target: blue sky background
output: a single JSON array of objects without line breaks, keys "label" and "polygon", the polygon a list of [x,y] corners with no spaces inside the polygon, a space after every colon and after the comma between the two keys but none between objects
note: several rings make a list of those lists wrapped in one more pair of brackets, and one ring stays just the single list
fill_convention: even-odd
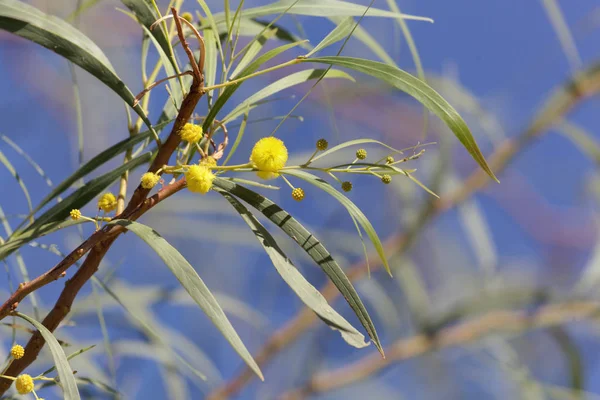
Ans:
[{"label": "blue sky background", "polygon": [[[448,211],[424,228],[404,260],[390,259],[394,269],[406,268],[409,261],[424,283],[430,305],[421,319],[441,314],[462,303],[483,303],[490,291],[509,301],[512,291],[544,290],[551,300],[576,296],[594,299],[593,291],[579,294],[574,289],[583,272],[598,266],[595,258],[598,181],[595,162],[554,127],[521,151],[500,176],[501,185],[491,184],[467,203],[467,208]],[[397,1],[404,13],[432,17],[436,23],[408,22],[427,75],[449,79],[474,97],[498,129],[490,136],[481,120],[449,86],[435,86],[464,116],[486,156],[502,141],[521,134],[553,89],[565,82],[573,73],[541,1]],[[150,341],[130,324],[122,310],[104,294],[94,297],[90,286],[84,290],[70,326],[60,328],[56,336],[73,343],[72,351],[90,343],[99,345],[85,357],[74,359],[74,366],[84,374],[111,378],[94,304],[102,304],[117,367],[116,387],[130,399],[199,398],[239,372],[243,363],[200,311],[178,292],[166,302],[160,295],[180,289],[177,282],[150,249],[133,235],[126,235],[114,245],[99,272],[104,279],[110,271],[112,288],[137,312],[165,330],[166,339],[211,379],[197,386],[188,376],[165,384],[164,369],[140,354],[157,351],[143,346]],[[278,276],[244,224],[215,192],[201,198],[182,192],[139,221],[153,227],[182,252],[222,302],[248,349],[256,353],[274,330],[286,323],[302,309],[301,303]],[[319,399],[382,398],[463,399],[550,398],[549,385],[569,387],[570,376],[569,360],[549,331],[540,329],[519,336],[494,335],[464,347],[455,347],[390,365],[370,378],[341,389],[313,396]],[[56,185],[78,166],[77,129],[67,62],[43,48],[0,31],[0,131],[36,160]],[[401,149],[421,142],[421,108],[406,94],[382,89],[372,93],[375,82],[355,73],[359,83],[331,80],[316,90],[296,111],[305,121],[290,119],[278,132],[294,156],[304,158],[321,136],[333,144],[356,138],[375,137]],[[276,398],[286,391],[301,386],[316,372],[349,364],[376,351],[373,347],[352,349],[323,324],[317,324],[264,368],[266,383],[251,382],[239,395],[239,399]],[[362,250],[350,219],[337,202],[310,187],[305,202],[293,202],[284,186],[280,192],[264,192],[301,220],[325,243],[344,268],[362,260]],[[139,58],[141,33],[132,20],[115,10],[121,2],[105,0],[88,10],[81,20],[81,30],[98,43],[133,92],[141,90]],[[374,179],[356,179],[350,197],[372,221],[383,240],[405,230],[427,195],[410,182],[397,179],[387,188]],[[86,72],[78,71],[85,131],[84,160],[127,136],[125,113],[121,101]],[[385,346],[419,332],[402,284],[379,271],[355,284],[371,311]],[[599,60],[599,6],[594,2],[558,1],[582,58],[581,70]],[[598,324],[583,321],[567,325],[566,332],[578,351],[583,371],[583,390],[600,395]],[[432,114],[427,141],[449,140],[453,147],[440,195],[449,194],[454,186],[478,167],[448,131]],[[362,24],[385,48],[401,68],[415,73],[410,53],[392,20],[366,17]],[[14,228],[28,209],[18,185],[5,169],[0,168],[2,187],[0,205]],[[50,190],[34,169],[3,141],[0,147],[25,181],[35,204]],[[301,37],[300,23],[313,46],[335,26],[324,18],[285,17],[282,24]],[[597,140],[599,100],[592,98],[580,103],[566,118]],[[267,225],[292,260],[317,288],[327,283],[323,273],[271,226]],[[251,118],[285,115],[311,86],[303,85],[285,92],[281,100],[256,109]],[[59,260],[46,250],[26,247],[22,253],[31,276],[38,276]],[[251,124],[234,159],[244,163],[255,140],[270,133],[278,121]],[[427,184],[440,153],[435,145],[413,164],[417,177]],[[81,241],[77,229],[39,240],[67,253]],[[234,97],[232,106],[284,74],[280,71],[245,83]],[[75,1],[37,1],[32,3],[42,10],[65,18],[75,6]],[[43,311],[48,311],[63,286],[59,281],[39,291]],[[362,43],[352,39],[343,51],[345,55],[376,58]],[[152,92],[151,118],[157,118],[167,96],[162,85]],[[353,323],[359,324],[345,304],[338,300],[333,305]],[[15,257],[8,260],[12,285],[19,282]],[[31,369],[42,371],[51,361],[47,353]],[[0,278],[2,299],[9,294],[8,279]],[[10,329],[3,329],[0,334],[8,350]],[[57,392],[43,391],[45,399],[59,398]],[[223,7],[220,1],[207,2],[218,12]],[[525,301],[516,306],[535,308],[535,302]],[[96,172],[101,174],[121,161],[116,157],[114,163]],[[339,156],[342,161],[351,161],[351,151]],[[386,1],[376,0],[374,6],[386,9]],[[196,2],[188,1],[185,9],[196,10]],[[248,7],[267,3],[247,0]],[[83,211],[95,214],[93,203]],[[385,154],[369,147],[370,155]],[[325,51],[334,54],[340,43]],[[22,311],[31,313],[27,300]],[[196,112],[205,113],[203,101]],[[185,390],[177,395],[172,385]],[[130,179],[139,179],[140,169]]]}]

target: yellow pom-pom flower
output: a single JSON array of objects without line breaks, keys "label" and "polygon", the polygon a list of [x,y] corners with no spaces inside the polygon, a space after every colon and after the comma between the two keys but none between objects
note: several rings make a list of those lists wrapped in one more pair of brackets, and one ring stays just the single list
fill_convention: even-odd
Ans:
[{"label": "yellow pom-pom flower", "polygon": [[300,201],[304,199],[305,193],[304,195],[304,190],[301,188],[296,188],[292,190],[292,198],[297,201]]},{"label": "yellow pom-pom flower", "polygon": [[189,167],[187,172],[185,174],[186,179],[188,188],[190,191],[205,194],[211,189],[215,176],[207,166],[201,165],[194,165]]},{"label": "yellow pom-pom flower", "polygon": [[141,186],[145,189],[151,189],[158,183],[160,179],[160,175],[151,172],[147,172],[142,175],[141,180]]},{"label": "yellow pom-pom flower", "polygon": [[72,209],[70,212],[70,216],[72,220],[76,220],[75,221],[80,219],[82,215],[80,210],[78,209]]},{"label": "yellow pom-pom flower", "polygon": [[356,158],[360,159],[358,160],[362,160],[366,159],[367,155],[367,151],[364,149],[358,149],[356,152]]},{"label": "yellow pom-pom flower", "polygon": [[102,195],[100,199],[98,201],[98,208],[102,210],[107,213],[112,211],[116,209],[117,205],[117,200],[115,196],[111,193],[110,192]]},{"label": "yellow pom-pom flower", "polygon": [[15,386],[19,394],[26,394],[31,392],[34,388],[34,384],[33,380],[31,376],[27,374],[22,374],[17,377],[15,381]]},{"label": "yellow pom-pom flower", "polygon": [[19,359],[23,357],[25,353],[24,348],[20,345],[16,344],[18,345],[14,345],[11,349],[10,352],[13,358],[18,360]]},{"label": "yellow pom-pom flower", "polygon": [[179,134],[182,140],[191,143],[195,143],[199,142],[203,135],[203,131],[202,126],[189,123],[186,123],[182,129],[180,130]]},{"label": "yellow pom-pom flower", "polygon": [[255,168],[259,170],[256,174],[263,179],[271,179],[277,177],[280,169],[284,168],[288,158],[288,151],[283,141],[274,137],[266,137],[259,140],[255,145],[250,156],[250,160]]},{"label": "yellow pom-pom flower", "polygon": [[319,151],[323,151],[327,149],[328,147],[328,142],[326,139],[322,138],[316,142],[316,147]]}]

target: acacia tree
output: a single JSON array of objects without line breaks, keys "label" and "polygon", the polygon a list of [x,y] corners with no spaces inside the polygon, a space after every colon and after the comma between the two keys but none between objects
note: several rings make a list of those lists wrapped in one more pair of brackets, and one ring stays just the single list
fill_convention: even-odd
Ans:
[{"label": "acacia tree", "polygon": [[[14,342],[14,331],[21,325],[13,321],[13,346],[2,370],[0,393],[4,394],[12,385],[20,395],[49,386],[59,385],[66,399],[80,398],[78,386],[100,383],[77,379],[86,371],[73,372],[68,360],[85,352],[87,347],[67,357],[62,343],[53,333],[69,314],[81,289],[91,280],[112,244],[127,232],[133,232],[159,256],[194,302],[202,309],[255,375],[263,379],[260,367],[270,352],[259,354],[257,363],[234,329],[215,297],[189,262],[153,228],[136,221],[183,190],[219,198],[232,206],[256,237],[280,275],[311,312],[336,331],[349,345],[360,348],[372,343],[382,358],[386,355],[368,311],[348,276],[324,245],[295,218],[263,193],[280,187],[296,201],[315,202],[313,198],[304,199],[306,184],[322,190],[322,196],[332,196],[349,214],[366,251],[365,241],[371,242],[379,259],[372,267],[382,266],[391,274],[386,251],[366,214],[343,193],[352,191],[354,176],[366,175],[388,184],[397,176],[405,177],[427,190],[413,175],[415,164],[424,151],[419,144],[403,151],[371,138],[347,141],[331,146],[325,138],[316,141],[313,154],[296,165],[287,162],[295,150],[276,137],[293,110],[284,117],[272,132],[265,132],[240,164],[229,163],[242,141],[251,113],[271,96],[300,83],[312,81],[314,87],[325,79],[355,79],[367,75],[411,96],[445,123],[485,172],[476,176],[481,186],[483,173],[495,179],[461,115],[425,81],[387,63],[340,55],[365,15],[394,18],[406,29],[406,20],[428,21],[423,18],[337,0],[315,1],[283,1],[256,8],[243,8],[243,0],[235,10],[225,1],[225,13],[212,13],[203,0],[197,2],[197,15],[179,13],[183,0],[162,12],[153,0],[123,0],[128,15],[138,23],[143,35],[143,91],[136,96],[122,81],[101,49],[73,25],[17,0],[0,0],[0,28],[50,49],[98,79],[127,104],[128,137],[98,153],[52,189],[37,205],[31,206],[14,231],[9,225],[0,245],[0,259],[18,258],[23,247],[39,238],[79,226],[88,237],[40,276],[29,278],[26,268],[21,269],[20,283],[0,307],[0,320],[12,316],[32,325],[31,336],[24,346]],[[337,17],[336,27],[313,48],[278,25],[280,17],[287,14]],[[281,231],[299,246],[329,278],[332,289],[321,293],[308,282],[276,242],[272,230]],[[23,301],[34,300],[37,289],[54,284],[63,277],[66,281],[51,310],[44,317],[34,305],[34,315],[23,313]],[[246,80],[281,70],[286,75],[232,106],[233,95]],[[359,330],[329,305],[333,293],[342,295],[362,326]],[[46,344],[52,355],[54,367],[34,377],[27,371]],[[160,90],[166,81],[169,98],[155,121],[148,115],[153,91]],[[79,181],[123,153],[122,164],[78,186]],[[383,148],[384,156],[372,161],[363,145]],[[153,51],[159,58],[150,74],[146,73],[146,60]],[[128,173],[136,168],[146,170],[139,182],[130,181]],[[340,162],[335,155],[351,148],[356,157]],[[335,56],[316,55],[336,43],[341,44]],[[164,345],[165,339],[138,319],[155,341]],[[85,215],[81,210],[88,204],[97,204],[97,215]],[[99,279],[95,284],[119,302],[118,297]],[[203,375],[179,355],[175,356],[199,377]],[[257,22],[256,17],[276,15],[269,23]],[[264,226],[255,215],[265,216],[274,225]],[[272,41],[279,44],[266,52],[263,47]],[[231,129],[235,120],[241,120],[235,131]],[[166,78],[157,79],[163,70]]]}]

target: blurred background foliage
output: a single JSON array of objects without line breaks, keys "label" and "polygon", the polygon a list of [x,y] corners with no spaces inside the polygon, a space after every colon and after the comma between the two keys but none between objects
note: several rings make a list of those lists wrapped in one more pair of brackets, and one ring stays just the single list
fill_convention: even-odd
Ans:
[{"label": "blurred background foliage", "polygon": [[[476,164],[436,117],[431,116],[424,136],[422,109],[411,97],[357,73],[357,82],[330,79],[321,83],[278,132],[296,160],[306,159],[318,138],[325,137],[333,144],[356,138],[377,138],[398,149],[435,141],[419,160],[410,162],[416,177],[442,196],[438,201],[408,180],[397,177],[388,187],[373,179],[356,179],[350,197],[368,216],[385,242],[394,279],[378,268],[367,278],[360,241],[347,214],[336,201],[307,186],[303,203],[293,202],[286,191],[266,193],[318,236],[353,279],[375,322],[388,356],[382,361],[373,346],[354,350],[307,310],[270,265],[270,261],[236,212],[216,194],[199,198],[185,191],[155,208],[141,222],[155,228],[189,260],[215,294],[249,349],[264,362],[265,383],[245,374],[243,362],[187,296],[156,255],[130,233],[116,243],[102,263],[96,281],[88,283],[67,320],[55,333],[71,353],[95,343],[96,347],[72,360],[72,365],[88,382],[80,387],[83,398],[113,398],[112,387],[128,399],[240,398],[389,399],[600,399],[600,345],[597,319],[600,252],[598,245],[598,99],[578,96],[571,79],[587,70],[590,95],[599,84],[600,8],[596,2],[491,0],[483,2],[397,0],[404,13],[431,17],[436,23],[407,21],[429,83],[463,115],[502,184],[497,185],[480,173]],[[92,76],[78,69],[76,73],[84,135],[82,143],[77,137],[77,100],[67,61],[34,44],[0,30],[0,147],[36,201],[48,193],[47,179],[58,183],[81,163],[129,134],[122,102]],[[143,89],[140,78],[141,30],[130,18],[115,9],[125,7],[117,0],[84,1],[89,7],[78,16],[77,26],[103,49],[122,78],[135,93]],[[417,74],[406,37],[395,20],[366,16],[360,25],[380,47],[352,38],[342,54],[383,60]],[[254,140],[267,135],[310,88],[310,83],[285,90],[272,101],[252,111],[246,137],[233,161],[244,162]],[[20,253],[32,277],[41,274],[81,242],[81,233],[75,227],[31,243]],[[359,324],[344,300],[336,297],[321,270],[287,238],[273,229],[273,235],[299,269],[355,325]],[[0,167],[2,219],[15,224],[27,213],[26,200],[12,174]],[[278,24],[314,45],[336,25],[326,18],[284,16]],[[68,19],[79,3],[74,0],[33,0],[28,2],[49,14]],[[19,259],[7,258],[0,296],[5,299],[19,282]],[[234,95],[239,101],[288,72],[279,71],[250,80]],[[39,309],[47,312],[63,285],[59,282],[37,291]],[[150,117],[156,119],[167,95],[162,86],[154,90]],[[10,327],[1,327],[2,358],[12,343]],[[44,370],[53,363],[48,351],[44,351],[32,369]],[[44,170],[41,175],[15,147],[21,148]],[[94,173],[98,175],[118,166],[117,158]],[[58,398],[61,392],[48,389],[41,392],[46,399]],[[199,11],[197,2],[187,1],[181,11]],[[550,100],[575,106],[564,114]],[[222,1],[206,1],[214,12],[223,10]],[[264,0],[247,0],[244,7],[266,4]],[[26,341],[29,333],[17,329],[18,342]],[[25,301],[19,308],[32,315],[31,302]],[[338,156],[342,163],[353,157],[349,151]],[[389,2],[376,0],[374,7],[389,8]],[[369,147],[375,159],[386,154]],[[208,376],[206,382],[197,377],[197,370]],[[94,216],[94,204],[83,210]],[[157,2],[164,11],[168,1]],[[326,50],[334,55],[338,45]]]}]

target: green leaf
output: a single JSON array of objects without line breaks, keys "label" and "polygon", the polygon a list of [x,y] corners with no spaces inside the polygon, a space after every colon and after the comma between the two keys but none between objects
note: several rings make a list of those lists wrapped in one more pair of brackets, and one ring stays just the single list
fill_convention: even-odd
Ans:
[{"label": "green leaf", "polygon": [[152,228],[136,222],[124,220],[117,220],[110,223],[120,225],[133,232],[149,245],[165,263],[181,284],[220,331],[236,351],[254,372],[264,381],[262,372],[241,340],[214,297],[194,269],[184,257]]},{"label": "green leaf", "polygon": [[[17,0],[0,0],[0,28],[43,46],[56,53],[66,58],[90,73],[101,81],[122,98],[128,105],[133,106],[134,96],[126,85],[119,78],[110,62],[100,48],[90,39],[80,31],[61,19],[44,13],[32,6]],[[152,125],[140,105],[133,108],[152,131]]]},{"label": "green leaf", "polygon": [[66,218],[71,210],[81,208],[94,198],[120,177],[123,173],[150,161],[152,157],[152,153],[146,153],[134,159],[105,174],[91,180],[83,186],[75,191],[61,202],[49,209],[43,214],[35,220],[35,222],[26,228],[27,231],[33,231],[38,230],[41,226],[50,222],[60,221]]},{"label": "green leaf", "polygon": [[[292,73],[270,84],[252,95],[246,99],[237,106],[228,114],[223,119],[224,123],[234,120],[245,112],[248,107],[251,109],[257,106],[260,101],[290,87],[315,79],[319,79],[324,74],[326,70],[318,69],[309,69]],[[354,82],[354,78],[343,71],[334,69],[330,69],[323,78],[339,78],[348,79]]]},{"label": "green leaf", "polygon": [[[339,0],[298,0],[296,4],[287,11],[287,14],[327,17],[328,16],[362,16],[368,8],[366,6]],[[294,0],[282,0],[267,5],[246,9],[242,11],[243,18],[253,18],[282,13],[288,9],[290,5],[294,3]],[[382,17],[393,18],[402,17],[408,20],[416,20],[430,22],[434,21],[429,18],[404,14],[400,14],[376,8],[370,8],[366,14],[368,17]],[[213,15],[217,23],[225,20],[225,13],[218,13]]]},{"label": "green leaf", "polygon": [[378,144],[392,151],[392,152],[402,154],[403,151],[394,148],[384,143],[374,139],[357,139],[353,140],[347,141],[332,147],[322,152],[317,156],[313,157],[313,162],[318,160],[331,154],[335,152],[351,146],[362,144],[367,144],[371,143]]},{"label": "green leaf", "polygon": [[80,397],[75,379],[65,353],[53,334],[41,323],[26,315],[16,312],[15,315],[25,320],[34,326],[40,333],[46,342],[51,352],[58,374],[61,383],[61,387],[63,391],[64,400],[73,400],[80,399]]},{"label": "green leaf", "polygon": [[148,0],[120,0],[124,5],[131,10],[133,14],[142,26],[147,30],[149,35],[158,45],[164,54],[166,55],[173,70],[178,70],[176,61],[173,55],[171,44],[166,33],[164,32],[162,24],[158,24],[151,30],[150,28],[159,18],[154,8]]},{"label": "green leaf", "polygon": [[248,209],[233,196],[224,190],[216,188],[215,190],[225,197],[236,210],[252,230],[254,234],[267,253],[276,269],[285,281],[304,303],[307,306],[312,310],[326,323],[334,329],[338,330],[344,339],[351,345],[355,347],[360,348],[367,346],[370,343],[365,343],[364,336],[359,332],[347,321],[332,308],[318,290],[307,281],[278,246],[275,240],[272,236]]},{"label": "green leaf", "polygon": [[249,46],[231,74],[230,73],[229,79],[235,79],[240,72],[255,58],[262,49],[267,41],[275,36],[277,29],[269,29],[266,30],[255,40]]},{"label": "green leaf", "polygon": [[360,209],[350,200],[327,182],[316,176],[301,170],[285,170],[284,174],[294,176],[314,185],[331,195],[343,205],[347,209],[349,213],[363,229],[373,244],[387,272],[391,275],[391,271],[381,242],[375,230],[370,222]]},{"label": "green leaf", "polygon": [[475,160],[490,177],[499,182],[489,167],[468,127],[460,115],[448,102],[426,83],[399,68],[375,61],[349,57],[335,56],[300,60],[303,62],[314,62],[349,68],[375,77],[403,91],[415,98],[444,121]]},{"label": "green leaf", "polygon": [[217,177],[214,182],[214,186],[220,188],[243,200],[259,211],[281,229],[305,251],[325,273],[347,301],[379,351],[383,356],[383,350],[374,325],[361,299],[344,272],[319,240],[287,212],[266,197],[235,183]]},{"label": "green leaf", "polygon": [[0,150],[0,164],[3,164],[10,174],[17,182],[21,188],[26,200],[29,211],[31,212],[32,208],[31,198],[30,197],[29,192],[25,184],[19,174],[10,162]]},{"label": "green leaf", "polygon": [[[204,74],[205,82],[205,86],[211,86],[215,84],[216,75],[217,69],[217,39],[215,33],[211,27],[206,27],[203,31],[205,46]],[[211,101],[213,94],[209,92],[206,94]]]},{"label": "green leaf", "polygon": [[[71,360],[71,359],[80,355],[96,347],[96,345],[95,344],[81,349],[71,354],[67,357],[67,360]],[[47,375],[56,370],[56,366],[54,366],[50,368],[41,373],[40,375]]]},{"label": "green leaf", "polygon": [[[396,65],[392,58],[380,44],[366,29],[359,25],[356,25],[352,33],[352,37],[360,41],[364,44],[382,61],[388,64],[392,65]],[[328,19],[337,24],[341,23],[346,19],[343,17],[330,16]]]},{"label": "green leaf", "polygon": [[322,49],[331,45],[345,38],[352,32],[353,28],[356,24],[353,17],[346,17],[340,21],[336,27],[316,46],[310,52],[306,54],[306,57],[309,57]]},{"label": "green leaf", "polygon": [[[287,50],[299,45],[301,42],[297,42],[284,45],[271,50],[265,53],[256,59],[250,64],[239,74],[238,79],[251,74],[257,70],[262,65],[273,58]],[[206,117],[203,125],[203,129],[206,133],[212,124],[218,113],[243,82],[244,81],[228,86],[218,98]]]}]

